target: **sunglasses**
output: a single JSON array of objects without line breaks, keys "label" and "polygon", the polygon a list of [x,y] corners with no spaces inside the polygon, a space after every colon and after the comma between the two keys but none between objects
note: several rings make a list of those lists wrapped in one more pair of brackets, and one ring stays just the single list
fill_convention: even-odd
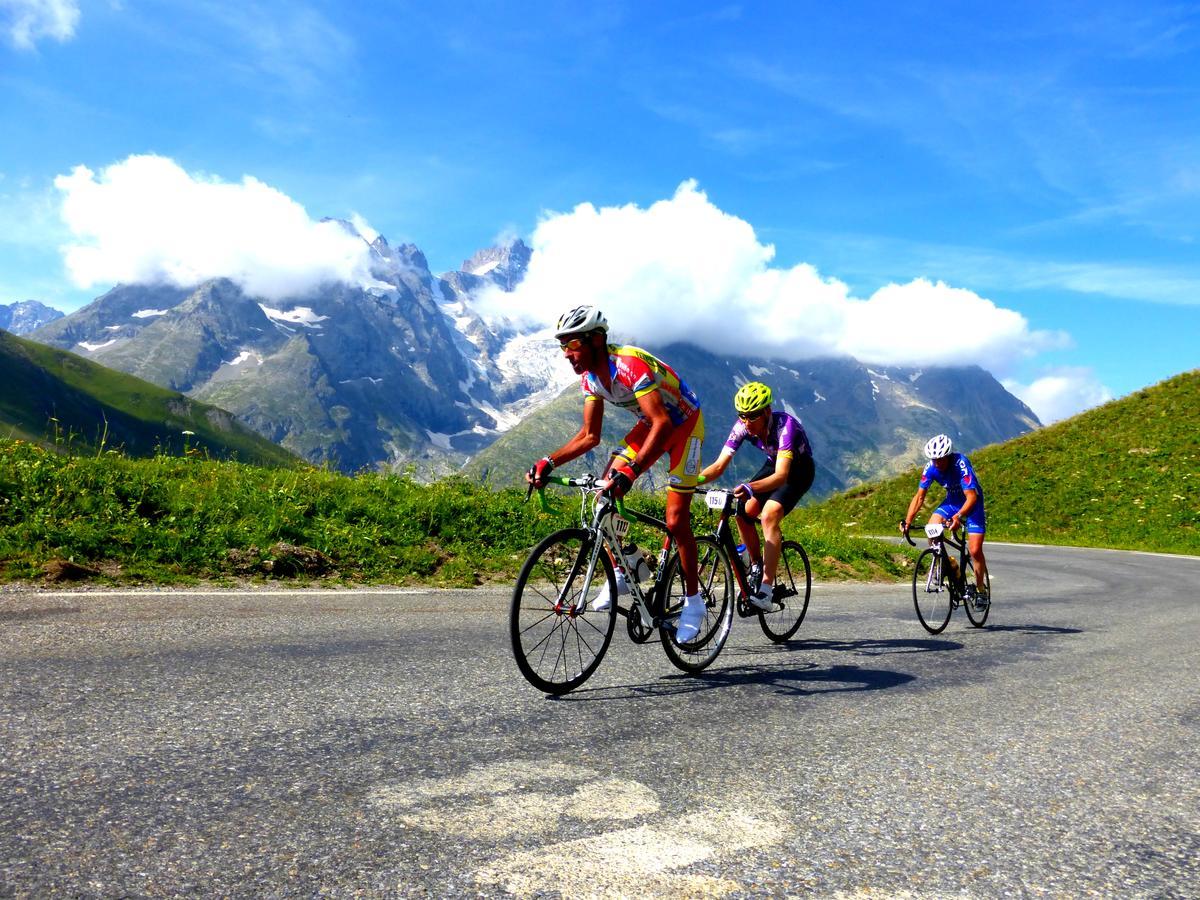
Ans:
[{"label": "sunglasses", "polygon": [[580,349],[585,343],[585,339],[581,338],[575,338],[560,343],[560,350],[565,351],[572,351]]},{"label": "sunglasses", "polygon": [[754,421],[760,418],[765,414],[766,410],[765,409],[754,412],[739,414],[739,418],[743,421],[749,422],[750,421]]}]

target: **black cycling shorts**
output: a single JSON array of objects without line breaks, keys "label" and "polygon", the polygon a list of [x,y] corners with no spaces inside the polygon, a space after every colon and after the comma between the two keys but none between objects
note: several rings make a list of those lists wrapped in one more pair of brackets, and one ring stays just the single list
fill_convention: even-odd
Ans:
[{"label": "black cycling shorts", "polygon": [[[815,476],[815,466],[812,456],[807,454],[794,458],[785,483],[772,491],[764,492],[755,491],[753,495],[764,504],[769,500],[775,500],[782,506],[784,515],[788,515],[811,487]],[[775,473],[776,463],[769,459],[763,466],[749,481],[761,480]],[[737,514],[745,517],[745,500],[740,500],[738,506]]]}]

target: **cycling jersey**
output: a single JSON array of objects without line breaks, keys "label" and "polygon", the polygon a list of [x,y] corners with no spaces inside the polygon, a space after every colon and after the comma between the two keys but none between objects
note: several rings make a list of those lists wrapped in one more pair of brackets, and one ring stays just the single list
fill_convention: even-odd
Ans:
[{"label": "cycling jersey", "polygon": [[735,423],[724,446],[732,452],[736,452],[744,440],[748,440],[759,449],[766,453],[770,462],[774,463],[779,457],[792,458],[798,456],[812,456],[812,449],[800,420],[785,412],[773,412],[765,437],[761,439],[750,433],[745,422],[740,419]]},{"label": "cycling jersey", "polygon": [[979,504],[982,505],[984,497],[982,488],[968,458],[960,453],[954,453],[955,459],[951,467],[944,473],[937,467],[934,461],[929,461],[923,470],[919,485],[921,489],[928,489],[934,480],[946,489],[946,501],[961,505],[965,500],[965,490],[977,491]]},{"label": "cycling jersey", "polygon": [[935,511],[948,520],[959,511],[966,500],[965,490],[977,491],[977,503],[969,510],[965,518],[968,533],[985,533],[986,521],[983,490],[968,458],[960,453],[956,453],[952,466],[944,474],[933,461],[927,463],[922,473],[919,487],[927,490],[934,480],[946,489],[946,496],[942,505]]},{"label": "cycling jersey", "polygon": [[608,345],[610,386],[607,390],[597,375],[585,371],[581,380],[585,400],[602,399],[634,412],[641,419],[646,420],[637,401],[641,397],[657,389],[673,425],[678,426],[688,421],[700,408],[699,400],[671,367],[644,350],[631,346]]}]

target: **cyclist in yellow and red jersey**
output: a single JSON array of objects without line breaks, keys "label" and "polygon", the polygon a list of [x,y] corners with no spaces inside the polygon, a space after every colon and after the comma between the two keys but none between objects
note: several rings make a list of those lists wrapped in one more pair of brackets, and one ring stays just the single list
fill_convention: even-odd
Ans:
[{"label": "cyclist in yellow and red jersey", "polygon": [[[683,644],[696,637],[706,609],[698,586],[696,544],[690,521],[690,503],[699,475],[704,424],[698,399],[671,367],[643,349],[607,343],[608,323],[598,308],[582,305],[562,314],[555,333],[566,359],[580,377],[584,396],[583,423],[577,434],[564,445],[536,462],[525,478],[538,488],[552,469],[589,452],[599,444],[606,401],[634,412],[639,418],[605,468],[611,496],[623,497],[635,479],[666,453],[669,457],[668,493],[665,514],[666,525],[676,543],[684,577],[686,596],[675,637]],[[605,591],[593,601],[593,608],[604,609],[614,600]],[[628,591],[623,577],[618,573],[617,593]]]}]

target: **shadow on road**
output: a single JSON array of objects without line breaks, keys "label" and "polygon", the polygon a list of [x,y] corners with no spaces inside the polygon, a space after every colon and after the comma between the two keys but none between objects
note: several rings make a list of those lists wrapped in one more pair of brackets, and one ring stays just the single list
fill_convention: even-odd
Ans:
[{"label": "shadow on road", "polygon": [[737,665],[704,672],[696,676],[666,675],[656,683],[623,685],[592,689],[581,689],[567,695],[546,698],[558,702],[604,701],[673,696],[732,687],[760,685],[774,689],[773,693],[796,696],[809,696],[828,693],[854,692],[892,688],[913,681],[915,676],[906,673],[847,665],[840,665],[822,668],[812,663],[797,665]]},{"label": "shadow on road", "polygon": [[1019,634],[1037,635],[1042,634],[1072,634],[1083,633],[1083,629],[1078,628],[1028,624],[1018,625],[988,625],[981,629],[985,632],[1009,632]]},{"label": "shadow on road", "polygon": [[920,653],[964,649],[962,643],[945,639],[900,638],[896,639],[867,639],[850,640],[800,639],[781,644],[775,644],[759,647],[726,649],[725,656],[747,654],[773,654],[798,651],[825,651],[850,652],[867,656],[880,656],[894,654]]}]

